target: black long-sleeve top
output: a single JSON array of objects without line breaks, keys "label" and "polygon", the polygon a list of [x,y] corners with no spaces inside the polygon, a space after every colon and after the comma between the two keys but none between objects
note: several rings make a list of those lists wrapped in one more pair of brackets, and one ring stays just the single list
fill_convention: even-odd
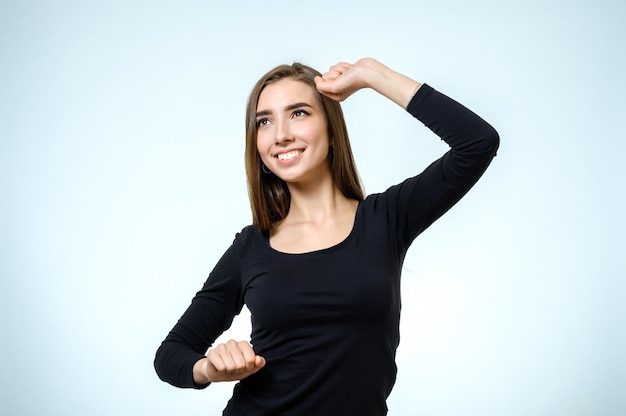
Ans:
[{"label": "black long-sleeve top", "polygon": [[394,384],[396,375],[395,355],[399,342],[400,294],[400,274],[405,255],[413,239],[450,208],[474,185],[494,157],[499,144],[498,134],[489,124],[460,104],[424,84],[410,101],[407,111],[447,142],[451,149],[421,173],[381,193],[371,195],[359,203],[352,231],[346,239],[333,247],[302,254],[288,254],[271,249],[268,236],[252,226],[244,228],[217,264],[187,310],[162,343],[156,354],[155,367],[160,378],[178,387],[204,388],[193,383],[192,368],[221,333],[227,329],[245,303],[251,312],[252,326],[251,342],[256,353],[268,360],[265,368],[237,383],[224,415],[340,415],[379,416],[387,413],[386,400]]}]

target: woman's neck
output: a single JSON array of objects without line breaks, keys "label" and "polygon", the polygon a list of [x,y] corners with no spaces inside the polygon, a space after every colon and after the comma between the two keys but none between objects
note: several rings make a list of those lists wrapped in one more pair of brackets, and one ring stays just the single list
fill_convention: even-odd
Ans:
[{"label": "woman's neck", "polygon": [[332,247],[345,240],[351,232],[355,221],[358,204],[357,200],[347,198],[333,183],[323,185],[320,181],[316,181],[316,187],[290,186],[291,196],[291,203],[289,212],[285,218],[272,226],[269,236],[269,243],[272,248],[279,251],[289,253],[305,253]]},{"label": "woman's neck", "polygon": [[322,222],[329,217],[333,217],[342,212],[346,207],[351,206],[354,201],[347,198],[334,184],[330,175],[328,177],[306,185],[300,184],[288,184],[291,196],[291,202],[289,212],[283,221],[303,222],[316,223]]}]

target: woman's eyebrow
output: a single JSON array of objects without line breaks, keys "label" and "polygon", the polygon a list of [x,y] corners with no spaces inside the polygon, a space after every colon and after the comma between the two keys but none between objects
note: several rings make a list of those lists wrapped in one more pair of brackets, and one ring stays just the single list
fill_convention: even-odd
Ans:
[{"label": "woman's eyebrow", "polygon": [[[291,104],[286,107],[285,106],[285,111],[288,111],[293,110],[297,108],[306,107],[312,108],[313,106],[305,102],[300,102],[292,104]],[[263,110],[256,113],[256,117],[260,117],[272,114],[272,110]]]}]

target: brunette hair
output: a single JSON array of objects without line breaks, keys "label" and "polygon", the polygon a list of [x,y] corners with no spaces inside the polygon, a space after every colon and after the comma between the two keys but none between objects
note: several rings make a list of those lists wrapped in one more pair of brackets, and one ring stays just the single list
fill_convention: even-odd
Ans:
[{"label": "brunette hair", "polygon": [[246,115],[246,136],[245,159],[248,189],[254,225],[264,232],[268,232],[272,224],[285,218],[289,210],[291,198],[289,190],[285,182],[273,174],[264,172],[264,168],[257,149],[257,133],[256,114],[259,97],[264,88],[268,85],[283,79],[291,79],[305,83],[311,87],[316,97],[321,104],[327,120],[329,140],[332,146],[330,154],[333,183],[337,186],[346,197],[358,200],[364,200],[364,191],[356,167],[341,106],[338,102],[323,95],[317,90],[314,80],[314,76],[322,76],[319,72],[312,68],[300,63],[295,63],[291,65],[279,65],[260,78],[253,88],[248,100]]}]

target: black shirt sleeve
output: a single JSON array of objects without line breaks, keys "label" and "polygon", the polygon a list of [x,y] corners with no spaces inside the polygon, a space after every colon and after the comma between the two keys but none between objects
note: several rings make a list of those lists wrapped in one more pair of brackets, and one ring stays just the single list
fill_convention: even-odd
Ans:
[{"label": "black shirt sleeve", "polygon": [[201,289],[192,300],[191,304],[159,347],[155,356],[154,365],[158,375],[162,380],[178,387],[205,388],[208,384],[200,386],[193,382],[193,367],[196,362],[205,356],[206,351],[210,347],[217,337],[230,327],[235,316],[240,313],[243,306],[243,291],[241,285],[240,251],[245,239],[243,233],[237,235],[234,242],[218,262]]},{"label": "black shirt sleeve", "polygon": [[424,83],[407,105],[407,111],[432,131],[450,146],[450,150],[429,166],[420,174],[388,189],[385,193],[387,200],[387,207],[393,207],[392,213],[397,230],[401,237],[402,251],[406,251],[414,238],[422,232],[463,197],[482,175],[495,155],[499,145],[499,136],[495,129],[472,111]]}]

